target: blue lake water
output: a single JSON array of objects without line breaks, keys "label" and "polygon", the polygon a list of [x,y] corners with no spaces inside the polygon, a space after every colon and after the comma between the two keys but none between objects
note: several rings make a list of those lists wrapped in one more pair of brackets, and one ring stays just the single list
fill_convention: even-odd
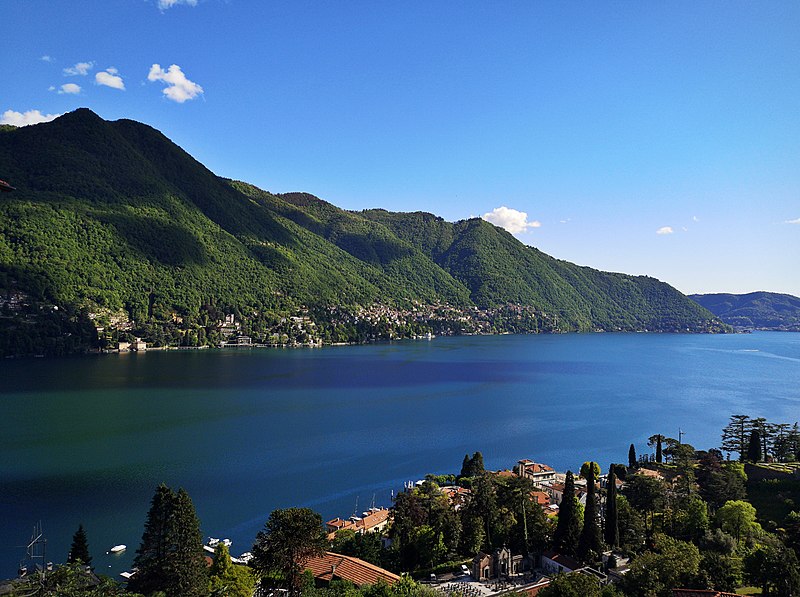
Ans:
[{"label": "blue lake water", "polygon": [[[547,463],[561,470],[578,468],[583,461],[625,462],[631,441],[644,453],[648,436],[657,432],[676,437],[680,427],[686,441],[701,449],[719,445],[720,430],[733,412],[765,417],[778,423],[800,420],[800,333],[756,333],[748,335],[594,334],[438,338],[431,341],[317,349],[160,352],[52,360],[7,360],[0,363],[0,400],[2,419],[0,457],[0,577],[13,576],[35,523],[41,520],[47,540],[48,560],[63,562],[77,524],[84,523],[98,571],[114,575],[130,566],[153,491],[159,482],[189,490],[206,535],[232,538],[234,555],[247,550],[272,509],[297,505],[315,508],[325,519],[366,509],[372,503],[390,505],[390,492],[427,473],[458,472],[465,453],[482,450],[488,468],[510,468],[521,457]],[[112,545],[126,543],[129,551],[118,558],[104,554]]]}]

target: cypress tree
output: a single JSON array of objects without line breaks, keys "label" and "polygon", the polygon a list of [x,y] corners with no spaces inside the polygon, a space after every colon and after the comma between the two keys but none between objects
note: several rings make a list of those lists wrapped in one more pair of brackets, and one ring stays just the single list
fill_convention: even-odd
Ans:
[{"label": "cypress tree", "polygon": [[637,468],[637,463],[635,446],[631,442],[628,455],[629,468],[633,469]]},{"label": "cypress tree", "polygon": [[615,466],[610,464],[607,480],[606,504],[605,517],[604,538],[606,543],[613,549],[619,545],[619,528],[616,498],[617,494]]},{"label": "cypress tree", "polygon": [[483,455],[480,451],[476,451],[473,455],[471,462],[471,466],[472,472],[471,476],[477,476],[483,474],[485,471]]},{"label": "cypress tree", "polygon": [[755,463],[760,461],[762,456],[761,449],[761,438],[758,430],[753,430],[751,433],[747,449],[747,460]]},{"label": "cypress tree", "polygon": [[471,468],[471,460],[469,455],[465,453],[464,461],[463,459],[461,471],[459,477],[469,477]]},{"label": "cypress tree", "polygon": [[553,540],[554,548],[557,551],[569,555],[575,555],[580,533],[580,522],[577,517],[575,492],[574,485],[574,478],[571,471],[567,471],[564,490],[559,508],[558,521]]},{"label": "cypress tree", "polygon": [[68,563],[72,563],[79,562],[87,566],[91,565],[92,558],[89,553],[88,543],[86,533],[81,523],[74,535],[67,560]]},{"label": "cypress tree", "polygon": [[602,539],[598,521],[598,512],[595,483],[596,473],[599,469],[598,465],[594,462],[586,462],[580,472],[587,482],[587,493],[583,524],[578,545],[578,554],[583,560],[598,556],[602,551]]}]

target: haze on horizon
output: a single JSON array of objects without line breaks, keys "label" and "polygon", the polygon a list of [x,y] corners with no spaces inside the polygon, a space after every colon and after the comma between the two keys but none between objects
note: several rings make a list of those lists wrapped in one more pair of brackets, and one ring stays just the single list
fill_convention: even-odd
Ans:
[{"label": "haze on horizon", "polygon": [[108,0],[102,3],[55,3],[43,0],[9,0],[3,4],[5,48],[0,57],[0,122],[22,125],[49,119],[84,105],[107,119],[130,118],[156,127],[219,175],[244,180],[274,192],[307,191],[346,209],[385,208],[394,211],[429,211],[451,221],[481,215],[555,257],[600,269],[655,276],[686,293],[772,291],[800,295],[800,60],[800,4],[792,2],[546,4],[542,3],[378,3],[248,2],[244,0]]}]

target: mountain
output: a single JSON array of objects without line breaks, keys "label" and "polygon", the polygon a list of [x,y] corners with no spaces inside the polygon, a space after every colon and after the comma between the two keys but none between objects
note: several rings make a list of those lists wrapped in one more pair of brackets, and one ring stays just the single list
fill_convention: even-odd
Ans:
[{"label": "mountain", "polygon": [[710,294],[694,294],[689,297],[716,315],[726,323],[739,328],[794,331],[800,331],[800,298],[791,295],[759,291],[741,295],[724,293]]},{"label": "mountain", "polygon": [[400,214],[377,210],[351,213],[306,193],[273,194],[246,183],[219,178],[154,128],[130,120],[106,121],[87,109],[79,109],[44,125],[0,128],[0,175],[18,190],[0,195],[0,354],[23,352],[63,353],[89,344],[96,328],[107,345],[132,334],[154,343],[200,345],[245,335],[262,342],[348,341],[436,332],[615,330],[714,331],[725,329],[711,314],[669,286],[651,278],[605,273],[560,261],[523,244],[503,230],[479,219],[450,223],[427,213]]}]

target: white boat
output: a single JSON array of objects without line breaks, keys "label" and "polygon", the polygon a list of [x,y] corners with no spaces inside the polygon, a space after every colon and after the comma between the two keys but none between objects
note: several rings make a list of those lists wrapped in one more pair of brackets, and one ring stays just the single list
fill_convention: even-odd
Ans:
[{"label": "white boat", "polygon": [[109,551],[110,553],[115,554],[123,552],[127,549],[127,545],[122,544],[112,547]]},{"label": "white boat", "polygon": [[237,558],[232,557],[231,560],[233,564],[246,565],[252,560],[253,556],[251,552],[245,552]]}]

